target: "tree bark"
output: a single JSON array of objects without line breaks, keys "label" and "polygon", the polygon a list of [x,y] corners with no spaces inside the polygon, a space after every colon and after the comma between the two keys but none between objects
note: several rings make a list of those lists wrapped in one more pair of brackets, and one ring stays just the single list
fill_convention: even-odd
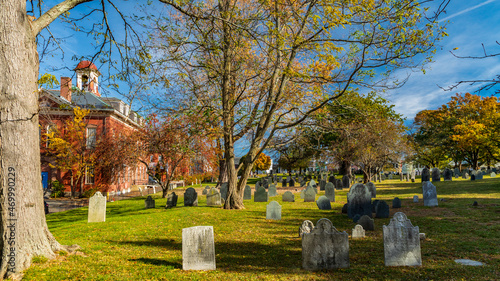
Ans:
[{"label": "tree bark", "polygon": [[1,254],[0,261],[0,278],[4,278],[27,269],[31,263],[31,259],[35,256],[55,257],[54,251],[62,249],[48,229],[45,218],[43,202],[43,193],[41,181],[40,151],[39,140],[38,98],[37,83],[39,63],[36,48],[35,35],[32,30],[26,11],[26,1],[0,0],[0,138],[0,202],[1,206],[0,223],[0,230],[1,234],[0,243]]}]

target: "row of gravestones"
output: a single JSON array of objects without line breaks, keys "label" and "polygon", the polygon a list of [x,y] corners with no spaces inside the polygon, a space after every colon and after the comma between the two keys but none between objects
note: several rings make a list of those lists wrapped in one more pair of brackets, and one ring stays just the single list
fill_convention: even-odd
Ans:
[{"label": "row of gravestones", "polygon": [[[431,172],[427,167],[422,170],[422,182],[429,181],[432,179],[433,183],[441,180],[441,171],[437,168],[433,168]],[[487,171],[477,170],[478,171],[466,169],[462,171],[461,175],[463,179],[468,179],[475,180],[479,180],[483,179],[483,175],[487,175]],[[448,168],[443,171],[443,181],[452,181],[454,174],[457,179],[461,173],[460,172],[457,167],[454,171]],[[489,173],[491,177],[496,177],[495,169]]]},{"label": "row of gravestones", "polygon": [[[307,270],[326,270],[340,268],[346,268],[350,267],[349,254],[349,242],[348,235],[345,231],[339,232],[327,218],[319,220],[315,226],[311,223],[299,230],[302,240],[302,267]],[[418,226],[413,226],[404,213],[398,211],[387,226],[383,225],[384,249],[384,258],[386,266],[422,266],[419,230]],[[183,270],[216,270],[214,234],[213,226],[196,226],[182,229],[182,246]],[[356,226],[355,231],[360,232],[359,226]]]}]

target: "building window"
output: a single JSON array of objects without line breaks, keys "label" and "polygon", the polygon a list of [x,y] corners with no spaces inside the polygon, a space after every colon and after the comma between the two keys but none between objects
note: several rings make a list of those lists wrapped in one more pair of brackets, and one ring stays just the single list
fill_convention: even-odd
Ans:
[{"label": "building window", "polygon": [[86,168],[85,179],[85,184],[94,184],[94,168],[93,166],[89,166]]},{"label": "building window", "polygon": [[56,128],[54,124],[49,124],[48,126],[47,124],[46,131],[47,136],[46,141],[46,147],[49,147],[50,143],[50,138],[52,138],[48,136],[48,135],[53,132],[55,133],[56,129]]},{"label": "building window", "polygon": [[88,127],[87,130],[87,134],[86,145],[87,149],[91,149],[95,148],[96,142],[96,128],[94,127]]}]

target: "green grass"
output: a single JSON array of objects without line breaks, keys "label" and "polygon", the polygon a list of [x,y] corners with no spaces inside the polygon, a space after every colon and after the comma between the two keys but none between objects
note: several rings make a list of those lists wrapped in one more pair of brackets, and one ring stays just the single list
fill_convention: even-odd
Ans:
[{"label": "green grass", "polygon": [[[350,240],[350,268],[327,271],[311,272],[301,269],[301,241],[298,237],[298,228],[304,220],[330,219],[338,230],[350,233],[355,224],[339,211],[346,202],[346,189],[336,192],[336,201],[333,205],[333,211],[319,211],[314,203],[303,203],[297,192],[295,203],[281,202],[281,196],[270,198],[282,204],[282,221],[269,221],[265,219],[266,203],[255,203],[251,200],[245,201],[246,209],[229,211],[213,207],[205,207],[206,199],[201,193],[202,187],[198,189],[200,207],[183,207],[183,198],[179,195],[178,208],[164,209],[167,200],[156,197],[156,209],[144,209],[144,197],[108,203],[106,223],[87,223],[87,208],[47,215],[49,228],[61,244],[80,244],[84,255],[60,255],[57,259],[49,261],[37,257],[32,267],[25,272],[25,280],[261,280],[373,280],[489,280],[498,279],[500,275],[500,178],[490,179],[487,175],[484,180],[474,182],[462,180],[436,183],[438,193],[439,207],[433,208],[424,207],[421,192],[421,183],[402,182],[398,179],[377,183],[377,199],[384,200],[391,206],[391,200],[397,196],[402,200],[402,209],[391,209],[391,217],[397,211],[403,211],[415,226],[419,226],[420,232],[426,233],[427,240],[421,242],[422,267],[384,267],[384,258],[382,226],[389,223],[389,219],[375,219],[375,231],[367,232],[367,238],[360,240]],[[214,227],[217,271],[182,271],[182,228],[198,225],[210,225]],[[472,259],[488,264],[481,267],[464,266],[455,263],[453,259]],[[412,203],[413,195],[419,195],[420,203]],[[473,201],[478,201],[479,207],[472,207]]]}]

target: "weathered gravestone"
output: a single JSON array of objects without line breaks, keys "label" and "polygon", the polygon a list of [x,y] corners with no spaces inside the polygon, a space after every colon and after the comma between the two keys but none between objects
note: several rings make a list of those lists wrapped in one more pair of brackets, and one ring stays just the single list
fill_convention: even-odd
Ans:
[{"label": "weathered gravestone", "polygon": [[484,175],[482,171],[477,171],[475,175],[475,179],[477,180],[481,180],[483,179],[483,175]]},{"label": "weathered gravestone", "polygon": [[184,206],[198,206],[198,200],[197,193],[194,188],[187,188],[184,194]]},{"label": "weathered gravestone", "polygon": [[416,172],[416,171],[414,168],[411,173],[411,182],[415,182]]},{"label": "weathered gravestone", "polygon": [[302,189],[304,190],[301,190],[300,195],[300,199],[304,199],[305,197],[305,193],[306,189]]},{"label": "weathered gravestone", "polygon": [[326,180],[320,180],[319,184],[320,186],[320,190],[325,190],[326,182]]},{"label": "weathered gravestone", "polygon": [[418,203],[419,199],[418,195],[415,195],[413,198],[413,203]]},{"label": "weathered gravestone", "polygon": [[329,198],[328,198],[325,196],[321,196],[317,199],[316,203],[319,209],[322,210],[331,210],[331,204]]},{"label": "weathered gravestone", "polygon": [[148,196],[145,201],[145,209],[154,208],[155,208],[155,200],[150,196]]},{"label": "weathered gravestone", "polygon": [[430,181],[430,172],[428,168],[424,168],[422,171],[421,180],[422,182],[429,181]]},{"label": "weathered gravestone", "polygon": [[244,190],[244,195],[243,199],[246,200],[250,200],[251,198],[251,187],[248,185],[247,184]]},{"label": "weathered gravestone", "polygon": [[335,187],[337,190],[341,190],[343,189],[343,185],[341,180],[339,179],[335,179]]},{"label": "weathered gravestone", "polygon": [[310,186],[314,188],[316,188],[316,181],[315,183],[314,179],[311,179],[308,184],[308,188]]},{"label": "weathered gravestone", "polygon": [[495,176],[496,178],[496,173],[492,172],[490,173],[490,177],[494,178]]},{"label": "weathered gravestone", "polygon": [[468,179],[469,177],[469,175],[468,170],[463,170],[462,173],[462,178],[464,179]]},{"label": "weathered gravestone", "polygon": [[210,190],[210,187],[208,186],[207,185],[203,191],[202,190],[202,195],[207,195],[209,190]]},{"label": "weathered gravestone", "polygon": [[304,202],[313,202],[315,201],[315,197],[316,193],[313,187],[309,186],[310,187],[307,187],[304,193]]},{"label": "weathered gravestone", "polygon": [[371,199],[371,194],[366,186],[360,183],[356,183],[356,184],[352,186],[347,195],[348,209],[348,214],[349,218],[354,218],[355,215],[358,214],[361,216],[365,215],[372,216]]},{"label": "weathered gravestone", "polygon": [[292,192],[288,191],[286,191],[282,196],[282,201],[285,202],[294,202],[294,194]]},{"label": "weathered gravestone", "polygon": [[215,253],[213,226],[196,226],[194,227],[186,228],[182,229],[182,248],[183,270],[216,270]]},{"label": "weathered gravestone", "polygon": [[220,206],[222,203],[221,199],[221,195],[217,189],[215,188],[211,188],[207,195],[206,200],[206,205],[209,206]]},{"label": "weathered gravestone", "polygon": [[305,220],[299,228],[299,237],[302,238],[304,233],[310,233],[314,228],[314,224],[309,220]]},{"label": "weathered gravestone", "polygon": [[401,200],[397,197],[395,197],[392,202],[392,208],[401,208]]},{"label": "weathered gravestone", "polygon": [[357,224],[361,225],[363,228],[364,229],[370,231],[374,231],[374,220],[368,216],[367,215],[363,215],[357,222]]},{"label": "weathered gravestone", "polygon": [[166,208],[169,208],[176,207],[177,203],[178,196],[174,193],[176,192],[171,192],[173,193],[168,194],[167,199]]},{"label": "weathered gravestone", "polygon": [[433,207],[438,206],[437,194],[436,187],[430,182],[424,182],[422,186],[423,191],[423,195],[424,205],[425,206]]},{"label": "weathered gravestone", "polygon": [[281,220],[281,211],[282,207],[281,206],[278,202],[274,201],[272,201],[267,205],[266,212],[266,219],[269,220]]},{"label": "weathered gravestone", "polygon": [[259,188],[260,186],[261,188],[261,184],[260,181],[257,181],[255,185],[255,190],[256,192]]},{"label": "weathered gravestone", "polygon": [[269,185],[269,182],[267,178],[263,178],[261,181],[261,186],[262,186],[266,189],[268,189]]},{"label": "weathered gravestone", "polygon": [[303,180],[301,181],[299,181],[299,186],[301,187],[305,187],[306,186],[306,182]]},{"label": "weathered gravestone", "polygon": [[390,210],[388,204],[384,201],[378,201],[375,207],[376,218],[389,218]]},{"label": "weathered gravestone", "polygon": [[102,192],[97,191],[89,200],[88,217],[88,221],[89,223],[96,222],[105,222],[106,216],[106,197],[105,197],[100,193]]},{"label": "weathered gravestone", "polygon": [[350,179],[348,175],[344,175],[342,179],[342,184],[344,188],[349,188],[350,186]]},{"label": "weathered gravestone", "polygon": [[313,230],[309,233],[304,233],[302,237],[302,265],[305,270],[325,270],[339,268],[345,268],[349,267],[349,249],[348,234],[345,232],[339,232],[328,219],[323,218],[319,220]]},{"label": "weathered gravestone", "polygon": [[454,174],[455,178],[456,178],[460,177],[461,173],[460,174],[460,169],[459,168],[455,168],[454,170]]},{"label": "weathered gravestone", "polygon": [[432,171],[432,180],[433,182],[437,182],[441,180],[440,170],[438,168],[434,168]]},{"label": "weathered gravestone", "polygon": [[228,183],[222,183],[220,190],[221,198],[225,200],[227,199],[228,185]]},{"label": "weathered gravestone", "polygon": [[254,197],[254,202],[268,202],[268,192],[266,192],[265,188],[261,187],[256,191],[255,190]]},{"label": "weathered gravestone", "polygon": [[360,239],[365,237],[365,231],[361,225],[359,224],[357,224],[353,230],[352,228],[352,233],[351,237],[354,239]]},{"label": "weathered gravestone", "polygon": [[366,185],[369,191],[370,191],[371,197],[372,198],[376,198],[376,188],[374,183],[372,182],[368,182]]},{"label": "weathered gravestone", "polygon": [[325,195],[330,201],[331,202],[335,202],[335,192],[334,185],[330,182],[328,182],[325,187]]},{"label": "weathered gravestone", "polygon": [[383,225],[384,247],[385,266],[421,266],[421,254],[419,232],[418,226],[414,227],[404,213],[398,211],[391,220],[388,226]]},{"label": "weathered gravestone", "polygon": [[447,167],[443,173],[443,177],[444,181],[452,181],[453,176],[453,172],[449,169]]},{"label": "weathered gravestone", "polygon": [[273,184],[271,184],[268,189],[268,196],[271,197],[279,195],[277,193],[277,191],[276,186]]}]

